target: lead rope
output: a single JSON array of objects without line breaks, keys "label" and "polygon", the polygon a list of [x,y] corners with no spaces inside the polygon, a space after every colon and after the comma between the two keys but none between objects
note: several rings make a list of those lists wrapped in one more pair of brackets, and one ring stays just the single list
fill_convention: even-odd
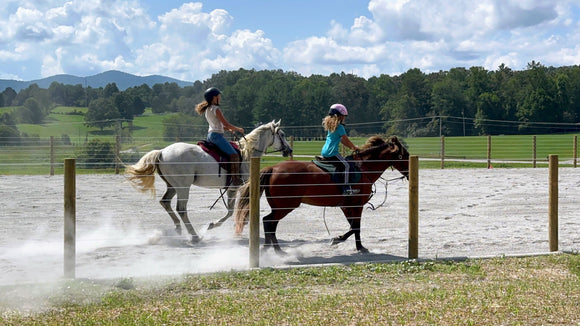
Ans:
[{"label": "lead rope", "polygon": [[[406,177],[404,176],[403,176],[395,178],[389,179],[388,180],[383,178],[384,177],[380,177],[380,180],[382,180],[386,183],[384,184],[385,190],[385,195],[382,202],[378,205],[376,207],[373,203],[368,203],[367,209],[371,209],[369,210],[374,211],[376,210],[383,206],[386,202],[388,197],[388,183],[391,181],[401,180]],[[373,191],[371,194],[371,198],[376,193],[375,188],[375,184],[373,184]]]}]

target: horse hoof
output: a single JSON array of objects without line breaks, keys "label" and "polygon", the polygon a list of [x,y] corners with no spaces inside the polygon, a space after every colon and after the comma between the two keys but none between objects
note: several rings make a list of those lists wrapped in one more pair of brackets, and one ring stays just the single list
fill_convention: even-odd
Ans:
[{"label": "horse hoof", "polygon": [[201,240],[201,238],[199,236],[195,235],[193,237],[192,235],[191,242],[193,244],[195,244],[200,242]]},{"label": "horse hoof", "polygon": [[334,238],[331,241],[330,245],[333,246],[338,244],[342,242],[344,242],[338,237]]},{"label": "horse hoof", "polygon": [[371,252],[367,249],[368,248],[363,247],[357,249],[360,253],[367,254]]},{"label": "horse hoof", "polygon": [[216,227],[216,226],[212,221],[208,226],[207,230],[210,230]]}]

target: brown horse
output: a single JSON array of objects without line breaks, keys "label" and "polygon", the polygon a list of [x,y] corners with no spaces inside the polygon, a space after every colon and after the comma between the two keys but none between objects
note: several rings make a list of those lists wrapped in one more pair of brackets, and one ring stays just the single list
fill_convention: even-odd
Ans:
[{"label": "brown horse", "polygon": [[[283,254],[276,237],[276,231],[279,221],[296,208],[302,203],[317,206],[327,206],[340,207],[348,221],[351,229],[343,235],[333,239],[332,244],[337,244],[345,241],[354,233],[356,249],[361,252],[369,252],[361,243],[360,234],[361,215],[364,206],[370,199],[372,186],[388,167],[394,167],[408,179],[409,153],[396,136],[392,136],[386,141],[376,135],[367,140],[360,152],[353,154],[352,158],[361,169],[361,178],[359,182],[353,185],[353,189],[358,189],[360,193],[352,195],[343,195],[341,185],[332,181],[330,174],[324,171],[312,162],[292,161],[284,161],[273,166],[262,169],[260,173],[260,195],[265,189],[268,202],[272,210],[263,220],[265,239],[265,247],[272,246],[277,253]],[[237,235],[241,233],[249,215],[249,182],[239,189],[240,197],[237,202],[235,215]]]}]

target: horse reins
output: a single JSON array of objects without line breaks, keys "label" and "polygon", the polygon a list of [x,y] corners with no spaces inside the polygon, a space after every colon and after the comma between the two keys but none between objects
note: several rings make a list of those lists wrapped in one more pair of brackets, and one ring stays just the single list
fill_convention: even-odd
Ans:
[{"label": "horse reins", "polygon": [[[400,177],[393,178],[388,180],[381,177],[380,176],[380,180],[383,180],[385,183],[385,195],[383,200],[380,204],[376,206],[369,202],[366,203],[370,206],[367,206],[367,209],[371,209],[369,210],[374,211],[381,207],[386,203],[388,195],[388,183],[391,181],[401,180],[405,178],[405,175]],[[370,195],[369,200],[373,197],[376,192],[376,188],[374,183],[373,185],[373,189]]]}]

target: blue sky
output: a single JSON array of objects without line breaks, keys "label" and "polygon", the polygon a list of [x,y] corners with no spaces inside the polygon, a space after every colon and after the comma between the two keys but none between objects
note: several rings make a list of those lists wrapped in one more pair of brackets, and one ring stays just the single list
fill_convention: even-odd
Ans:
[{"label": "blue sky", "polygon": [[173,0],[4,0],[0,13],[0,79],[33,80],[57,74],[87,76],[113,69],[144,76],[158,74],[189,81],[203,80],[222,70],[253,69],[280,69],[308,76],[312,74],[353,73],[366,78],[383,74],[396,75],[416,67],[427,73],[457,67],[481,66],[493,71],[502,63],[516,70],[524,69],[533,60],[548,66],[580,65],[580,0],[315,0],[217,0],[192,2]]}]

